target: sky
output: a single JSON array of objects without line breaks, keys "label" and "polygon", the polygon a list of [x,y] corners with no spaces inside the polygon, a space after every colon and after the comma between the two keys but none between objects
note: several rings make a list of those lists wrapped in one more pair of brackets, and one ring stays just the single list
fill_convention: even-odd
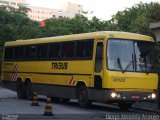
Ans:
[{"label": "sky", "polygon": [[56,8],[60,9],[65,2],[70,2],[83,5],[84,12],[85,11],[94,11],[90,14],[88,14],[88,17],[91,18],[92,16],[96,16],[98,18],[102,20],[107,20],[111,19],[112,15],[116,14],[119,11],[121,11],[127,8],[129,8],[133,6],[133,5],[141,2],[146,3],[155,2],[159,2],[160,4],[160,0],[27,0],[27,1],[30,5],[35,6],[51,8]]}]

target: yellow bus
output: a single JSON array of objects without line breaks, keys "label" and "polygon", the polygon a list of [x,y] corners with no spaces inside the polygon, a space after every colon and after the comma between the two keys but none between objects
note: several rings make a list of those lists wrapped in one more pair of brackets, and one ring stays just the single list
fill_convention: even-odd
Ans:
[{"label": "yellow bus", "polygon": [[24,98],[31,99],[34,90],[40,94],[52,97],[54,101],[62,100],[67,102],[71,99],[78,99],[78,104],[82,107],[87,107],[94,101],[113,103],[117,103],[121,109],[129,109],[134,102],[139,101],[156,101],[158,78],[155,69],[154,49],[155,45],[153,38],[143,35],[133,33],[112,31],[99,31],[101,32],[96,32],[80,34],[52,37],[24,40],[19,40],[5,43],[4,57],[2,65],[2,84],[7,88],[17,91],[18,98],[22,99]]}]

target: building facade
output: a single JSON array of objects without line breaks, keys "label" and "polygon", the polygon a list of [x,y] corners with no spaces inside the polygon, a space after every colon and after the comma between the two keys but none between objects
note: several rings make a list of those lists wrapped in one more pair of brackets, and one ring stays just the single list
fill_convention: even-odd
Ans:
[{"label": "building facade", "polygon": [[83,6],[78,4],[76,4],[69,2],[64,4],[61,9],[49,8],[45,8],[41,7],[31,6],[28,4],[27,4],[26,0],[0,0],[0,5],[8,5],[12,6],[16,8],[20,5],[26,6],[31,9],[30,10],[28,13],[29,18],[33,20],[40,21],[51,18],[55,18],[64,17],[72,18],[75,17],[76,14],[80,13],[80,11],[83,11]]},{"label": "building facade", "polygon": [[71,18],[75,17],[75,15],[81,11],[83,11],[83,6],[81,5],[76,4],[68,2],[69,3],[64,4],[62,8],[62,9],[46,8],[32,6],[28,7],[31,9],[28,14],[30,18],[37,21],[41,21],[45,19],[53,18],[66,17]]},{"label": "building facade", "polygon": [[26,0],[0,0],[0,5],[8,5],[13,7],[18,8],[18,6],[24,6],[29,7],[29,4],[26,3]]}]

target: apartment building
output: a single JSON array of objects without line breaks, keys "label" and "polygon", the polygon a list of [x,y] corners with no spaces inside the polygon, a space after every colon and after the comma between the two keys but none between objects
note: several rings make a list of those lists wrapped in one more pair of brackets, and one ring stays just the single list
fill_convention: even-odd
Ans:
[{"label": "apartment building", "polygon": [[81,11],[83,11],[83,6],[78,4],[76,4],[69,2],[64,4],[61,9],[50,8],[46,8],[34,6],[29,6],[31,5],[27,4],[26,0],[0,0],[0,5],[9,5],[17,8],[19,5],[23,5],[28,7],[29,9],[30,7],[30,11],[28,13],[29,18],[33,20],[40,21],[51,18],[55,18],[64,17],[72,18],[76,16],[75,15]]},{"label": "apartment building", "polygon": [[29,4],[26,3],[26,0],[0,0],[0,5],[8,5],[13,7],[18,8],[18,6],[24,6],[29,7]]},{"label": "apartment building", "polygon": [[65,3],[62,8],[62,9],[49,8],[45,8],[32,6],[28,7],[31,9],[28,14],[30,18],[37,21],[41,21],[45,19],[52,18],[67,17],[71,18],[75,17],[76,14],[83,10],[83,6],[81,5],[76,4],[68,2],[69,3]]}]

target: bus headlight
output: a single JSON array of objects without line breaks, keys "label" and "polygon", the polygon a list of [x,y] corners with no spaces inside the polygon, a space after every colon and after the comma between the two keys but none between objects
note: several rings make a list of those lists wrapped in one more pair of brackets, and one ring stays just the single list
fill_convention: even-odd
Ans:
[{"label": "bus headlight", "polygon": [[152,93],[151,96],[152,99],[155,99],[156,98],[156,94],[154,93]]},{"label": "bus headlight", "polygon": [[114,99],[117,95],[117,93],[113,92],[111,94],[112,99],[113,97]]}]

